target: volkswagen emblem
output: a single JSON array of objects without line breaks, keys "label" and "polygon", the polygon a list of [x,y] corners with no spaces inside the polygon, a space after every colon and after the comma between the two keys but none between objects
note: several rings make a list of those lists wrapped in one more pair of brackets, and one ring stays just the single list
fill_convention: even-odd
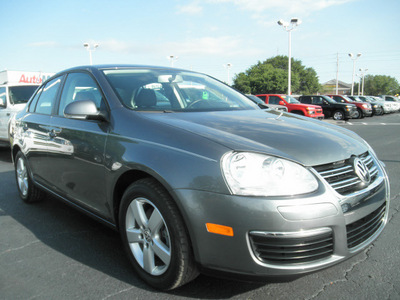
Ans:
[{"label": "volkswagen emblem", "polygon": [[356,174],[361,180],[364,184],[368,184],[370,182],[371,178],[370,173],[368,168],[362,160],[358,158],[355,158],[353,164],[354,170]]}]

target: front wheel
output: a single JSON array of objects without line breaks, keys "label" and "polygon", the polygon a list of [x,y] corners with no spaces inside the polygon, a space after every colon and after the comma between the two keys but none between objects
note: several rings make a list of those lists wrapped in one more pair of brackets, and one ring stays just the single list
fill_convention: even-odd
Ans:
[{"label": "front wheel", "polygon": [[357,110],[353,117],[353,118],[358,119],[364,118],[363,111],[362,113],[361,109],[357,108]]},{"label": "front wheel", "polygon": [[194,279],[198,274],[195,264],[189,239],[181,216],[175,204],[165,189],[154,179],[147,178],[138,181],[130,185],[123,195],[119,213],[119,220],[120,232],[124,247],[134,268],[140,277],[152,287],[163,290],[168,290],[176,288]]},{"label": "front wheel", "polygon": [[344,120],[344,115],[343,111],[339,110],[336,110],[333,114],[333,119],[336,120]]},{"label": "front wheel", "polygon": [[21,199],[27,203],[32,203],[37,202],[42,200],[44,195],[40,189],[35,186],[30,176],[29,168],[25,157],[22,152],[18,152],[15,158],[15,173],[17,184],[18,191]]}]

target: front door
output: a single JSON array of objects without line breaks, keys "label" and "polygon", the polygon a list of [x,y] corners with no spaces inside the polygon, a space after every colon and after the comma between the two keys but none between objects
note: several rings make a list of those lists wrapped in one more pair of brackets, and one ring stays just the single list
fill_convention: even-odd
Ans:
[{"label": "front door", "polygon": [[66,106],[73,101],[90,100],[94,102],[99,110],[105,109],[105,101],[98,86],[92,77],[86,73],[71,73],[67,75],[61,96],[58,111],[52,118],[51,125],[52,138],[49,144],[49,153],[50,175],[52,178],[53,188],[60,194],[69,200],[77,203],[81,205],[84,203],[86,208],[99,214],[105,216],[109,215],[109,209],[106,204],[106,196],[104,151],[108,133],[108,123],[101,121],[70,119],[66,118],[63,113]]}]

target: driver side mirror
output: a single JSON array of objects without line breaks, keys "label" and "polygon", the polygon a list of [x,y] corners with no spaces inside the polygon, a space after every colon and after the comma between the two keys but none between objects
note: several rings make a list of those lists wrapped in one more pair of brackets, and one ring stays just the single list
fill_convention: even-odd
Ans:
[{"label": "driver side mirror", "polygon": [[75,101],[70,103],[65,107],[64,112],[64,116],[67,118],[73,119],[90,120],[94,120],[107,121],[108,119],[106,115],[102,112],[97,109],[96,105],[93,101],[89,100],[84,100],[80,101]]},{"label": "driver side mirror", "polygon": [[5,98],[0,98],[0,107],[5,108],[6,107],[6,103]]},{"label": "driver side mirror", "polygon": [[279,105],[285,105],[285,102],[281,100],[279,101]]}]

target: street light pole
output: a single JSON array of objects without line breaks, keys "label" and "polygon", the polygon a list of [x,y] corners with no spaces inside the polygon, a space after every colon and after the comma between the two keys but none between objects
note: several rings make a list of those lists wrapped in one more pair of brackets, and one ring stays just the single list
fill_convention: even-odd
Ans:
[{"label": "street light pole", "polygon": [[291,95],[291,31],[303,22],[300,19],[296,18],[292,18],[290,22],[291,23],[282,20],[282,19],[278,21],[278,25],[283,26],[284,30],[288,32],[288,95]]},{"label": "street light pole", "polygon": [[229,86],[230,78],[230,69],[233,65],[231,63],[227,63],[227,64],[223,66],[227,68],[227,83]]},{"label": "street light pole", "polygon": [[90,45],[89,43],[84,43],[83,46],[89,51],[90,65],[94,64],[92,62],[92,51],[95,51],[99,46],[99,44]]},{"label": "street light pole", "polygon": [[369,70],[367,69],[359,69],[360,73],[361,71],[362,81],[362,86],[361,95],[364,95],[364,79],[365,73]]},{"label": "street light pole", "polygon": [[177,56],[171,55],[167,57],[170,61],[171,65],[172,68],[174,65],[174,61],[175,61],[179,58]]},{"label": "street light pole", "polygon": [[353,96],[354,89],[354,85],[355,69],[355,62],[361,55],[361,53],[359,53],[355,56],[354,57],[353,53],[348,53],[349,57],[353,60],[353,71],[352,80],[351,95]]}]

